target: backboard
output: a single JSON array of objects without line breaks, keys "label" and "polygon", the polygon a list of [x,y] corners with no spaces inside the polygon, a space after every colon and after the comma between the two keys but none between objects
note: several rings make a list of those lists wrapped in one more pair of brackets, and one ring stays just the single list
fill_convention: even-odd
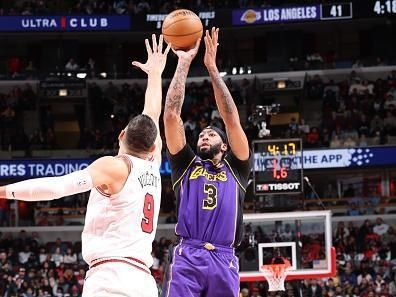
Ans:
[{"label": "backboard", "polygon": [[292,267],[288,273],[287,280],[313,278],[320,278],[334,276],[336,268],[335,261],[335,251],[332,246],[331,211],[300,211],[298,212],[266,213],[258,214],[248,214],[244,215],[244,220],[245,236],[242,242],[239,254],[240,272],[240,277],[241,281],[263,281],[264,277],[258,268],[262,266],[273,263],[282,257],[289,260]]}]

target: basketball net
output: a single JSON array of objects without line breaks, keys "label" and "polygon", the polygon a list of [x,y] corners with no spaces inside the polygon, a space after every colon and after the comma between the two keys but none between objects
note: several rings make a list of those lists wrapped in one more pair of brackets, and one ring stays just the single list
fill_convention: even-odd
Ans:
[{"label": "basketball net", "polygon": [[269,286],[269,290],[267,291],[285,291],[284,283],[287,276],[288,272],[291,268],[291,264],[290,263],[287,259],[283,258],[281,259],[285,262],[282,264],[275,264],[261,265],[260,270],[264,276],[267,281]]}]

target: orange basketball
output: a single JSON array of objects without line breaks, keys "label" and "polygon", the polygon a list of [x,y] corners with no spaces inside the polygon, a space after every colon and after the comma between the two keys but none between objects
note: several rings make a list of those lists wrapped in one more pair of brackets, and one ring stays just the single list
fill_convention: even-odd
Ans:
[{"label": "orange basketball", "polygon": [[174,49],[178,49],[187,50],[193,47],[198,39],[202,36],[203,32],[203,26],[201,21],[199,17],[193,12],[189,10],[185,9],[180,9],[174,11],[167,15],[163,22],[162,28],[162,32],[164,39],[167,43],[171,43]]}]

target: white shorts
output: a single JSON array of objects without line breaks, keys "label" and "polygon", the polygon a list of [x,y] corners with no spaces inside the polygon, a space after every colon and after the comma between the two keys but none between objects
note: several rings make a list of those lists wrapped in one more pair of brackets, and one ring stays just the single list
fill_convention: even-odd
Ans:
[{"label": "white shorts", "polygon": [[158,290],[154,279],[151,274],[134,267],[125,263],[115,262],[107,262],[109,263],[104,263],[88,270],[84,283],[82,297],[158,297]]}]

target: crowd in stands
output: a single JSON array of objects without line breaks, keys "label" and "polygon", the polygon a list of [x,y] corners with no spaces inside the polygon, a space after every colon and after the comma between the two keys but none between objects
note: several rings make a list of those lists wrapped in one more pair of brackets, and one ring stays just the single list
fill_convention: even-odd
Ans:
[{"label": "crowd in stands", "polygon": [[27,150],[29,141],[35,142],[34,135],[32,135],[30,140],[28,140],[28,136],[24,133],[22,121],[23,111],[36,109],[37,100],[37,96],[31,85],[27,84],[16,87],[14,87],[6,94],[0,93],[0,142],[1,150]]},{"label": "crowd in stands", "polygon": [[[103,119],[111,119],[112,124],[108,131],[104,133],[97,129],[93,134],[92,131],[84,131],[81,135],[79,148],[84,149],[92,148],[99,149],[114,149],[118,143],[117,138],[119,131],[124,128],[129,116],[133,116],[139,113],[143,109],[145,88],[138,84],[129,85],[125,84],[119,87],[110,82],[103,90],[95,83],[91,84],[89,90],[89,95],[92,101],[93,110],[96,126],[103,129]],[[208,80],[205,80],[201,83],[192,82],[187,84],[182,114],[185,121],[184,125],[186,133],[186,139],[194,149],[195,147],[199,132],[205,127],[209,125],[213,125],[224,128],[218,112],[215,106],[213,91],[212,87]],[[241,86],[228,78],[226,82],[237,104],[245,103],[253,83],[245,79]],[[166,94],[169,85],[164,85],[163,94]]]},{"label": "crowd in stands", "polygon": [[[333,243],[337,251],[337,276],[329,279],[313,279],[302,281],[287,282],[285,292],[272,293],[267,291],[267,286],[265,282],[241,284],[241,297],[275,296],[340,297],[389,297],[396,296],[396,239],[395,226],[386,223],[379,217],[375,223],[367,220],[362,224],[351,222],[339,222],[333,233]],[[10,234],[0,234],[0,296],[14,297],[76,297],[81,296],[87,266],[82,259],[81,250],[81,242],[66,242],[59,238],[54,242],[44,242],[36,231],[29,235],[26,231],[22,231],[14,237]],[[160,292],[172,240],[163,237],[154,241],[152,253],[154,261],[151,271],[156,280]],[[250,245],[250,233],[245,231],[245,236],[236,254],[241,255]]]},{"label": "crowd in stands", "polygon": [[[278,135],[273,133],[272,137],[302,137],[305,148],[326,147],[337,148],[388,144],[396,135],[396,71],[392,71],[387,78],[369,81],[360,76],[356,71],[352,71],[348,79],[338,82],[332,80],[325,82],[318,74],[308,79],[306,86],[305,103],[322,101],[322,122],[318,125],[313,125],[302,118],[292,118],[289,126]],[[95,129],[81,128],[79,143],[77,148],[82,149],[116,151],[118,143],[118,134],[125,126],[130,116],[136,115],[143,109],[145,89],[143,85],[136,83],[119,86],[109,82],[104,88],[94,82],[88,85],[88,93]],[[50,107],[40,109],[40,128],[27,136],[24,130],[21,111],[37,109],[37,94],[29,84],[19,87],[14,87],[6,94],[0,94],[0,142],[2,150],[22,150],[59,149],[54,131],[55,120]],[[208,80],[200,81],[187,83],[185,101],[182,112],[187,139],[194,149],[200,129],[209,125],[225,128],[216,109],[212,87]],[[254,97],[261,96],[255,81],[246,79],[237,82],[227,77],[226,82],[237,105],[252,105],[252,102],[260,102]],[[246,124],[245,130],[250,140],[258,138],[258,128],[248,121],[249,115],[241,115],[241,121]],[[164,85],[163,94],[167,92],[168,85]]]},{"label": "crowd in stands", "polygon": [[[89,192],[86,192],[54,200],[48,201],[32,202],[18,201],[18,224],[15,223],[14,201],[0,199],[0,227],[15,226],[13,225],[24,226],[52,226],[79,225],[83,224],[89,197]],[[170,180],[164,179],[162,182],[161,205],[161,215],[166,217],[165,222],[170,223],[174,223],[176,219],[175,214],[176,207],[175,202],[175,197]]]},{"label": "crowd in stands", "polygon": [[388,143],[390,138],[396,136],[396,71],[392,71],[389,75],[387,79],[378,79],[374,81],[365,80],[354,69],[350,74],[349,78],[340,82],[336,82],[332,80],[326,82],[318,75],[311,77],[307,83],[307,103],[309,100],[322,102],[322,121],[318,127],[311,127],[301,119],[299,123],[294,118],[289,125],[288,135],[293,136],[302,137],[305,141],[305,147],[329,147],[333,148],[346,147],[354,147],[358,146],[363,147],[370,145],[382,145]]},{"label": "crowd in stands", "polygon": [[30,237],[25,231],[21,231],[17,238],[13,238],[12,235],[2,235],[0,239],[1,244],[0,255],[0,295],[8,297],[48,297],[52,296],[61,297],[77,297],[81,296],[87,266],[82,259],[81,252],[81,242],[77,242],[73,244],[70,242],[63,242],[59,237],[55,242],[45,243],[41,240],[39,234],[34,232]]},{"label": "crowd in stands", "polygon": [[304,56],[293,56],[289,58],[288,70],[293,71],[309,70],[328,69],[347,68],[351,68],[356,69],[364,67],[372,67],[392,65],[394,64],[394,60],[391,56],[386,60],[380,57],[372,58],[374,57],[368,57],[360,60],[353,61],[348,59],[346,60],[342,60],[338,59],[336,54],[334,51],[330,51],[323,55],[316,51],[312,51]]},{"label": "crowd in stands", "polygon": [[[241,290],[241,297],[273,296],[288,297],[296,296],[319,297],[391,297],[396,296],[396,237],[395,226],[385,223],[381,218],[377,218],[375,222],[367,220],[361,225],[353,222],[339,222],[333,233],[333,244],[337,252],[337,276],[326,279],[310,279],[302,281],[286,282],[286,291],[282,293],[278,292],[267,292],[267,287],[265,283],[242,283]],[[316,242],[318,249],[314,248],[310,249],[311,255],[320,248],[320,244]],[[255,235],[258,236],[259,230],[255,230]],[[249,238],[245,238],[245,242],[249,242]],[[283,231],[278,235],[282,237]],[[309,259],[309,253],[302,258],[308,256]]]}]

